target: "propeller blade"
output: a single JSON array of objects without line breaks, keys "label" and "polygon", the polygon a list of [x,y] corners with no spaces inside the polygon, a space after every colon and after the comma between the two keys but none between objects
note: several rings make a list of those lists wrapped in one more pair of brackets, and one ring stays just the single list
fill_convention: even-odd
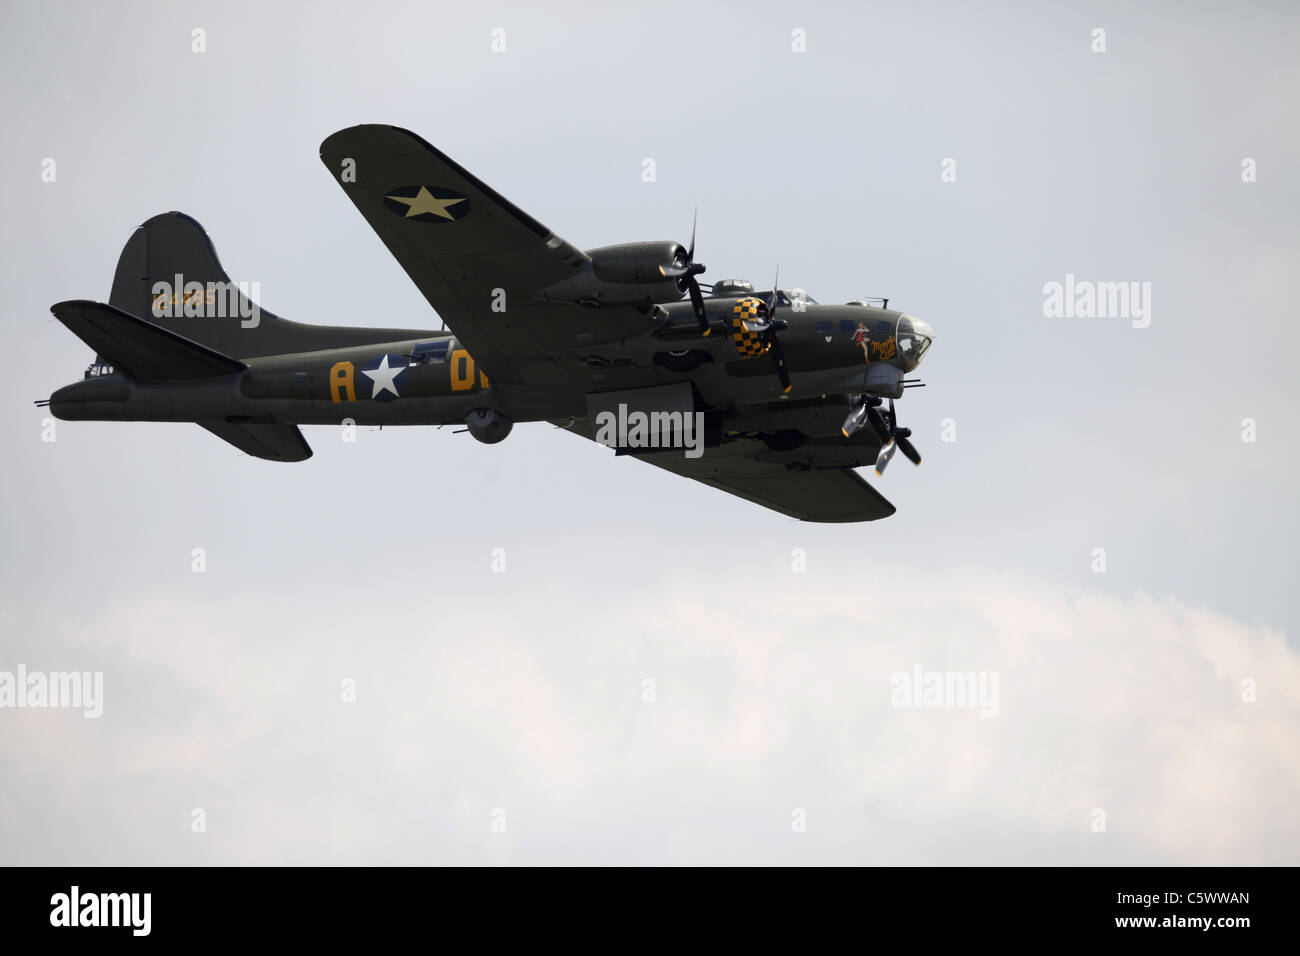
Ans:
[{"label": "propeller blade", "polygon": [[887,443],[890,439],[890,434],[889,429],[880,413],[875,407],[867,406],[867,420],[877,434],[882,444]]},{"label": "propeller blade", "polygon": [[883,448],[880,453],[875,467],[875,471],[878,476],[882,475],[889,462],[892,458],[897,447],[897,443],[892,441]]},{"label": "propeller blade", "polygon": [[921,464],[921,457],[918,451],[912,444],[909,439],[900,435],[895,440],[898,447],[906,457],[916,465]]},{"label": "propeller blade", "polygon": [[769,334],[768,339],[771,353],[773,357],[784,394],[790,392],[792,386],[779,338],[773,334]]},{"label": "propeller blade", "polygon": [[705,266],[688,260],[684,262],[676,261],[666,266],[662,265],[657,268],[662,277],[669,278],[677,278],[702,274],[707,271]]},{"label": "propeller blade", "polygon": [[693,274],[688,273],[687,280],[687,290],[689,294],[692,307],[697,319],[702,336],[707,337],[710,333],[703,297],[699,286]]},{"label": "propeller blade", "polygon": [[702,292],[695,277],[707,271],[705,265],[694,263],[694,256],[698,210],[697,206],[693,217],[690,241],[683,260],[679,245],[673,262],[666,266],[661,265],[658,270],[663,277],[677,280],[676,284],[679,290],[688,294],[702,336],[707,337],[710,333]]},{"label": "propeller blade", "polygon": [[854,407],[846,418],[841,429],[843,437],[849,438],[867,424],[870,407],[864,403],[859,403]]},{"label": "propeller blade", "polygon": [[778,263],[771,296],[771,300],[768,304],[768,321],[771,322],[775,320],[778,297],[779,275],[779,263]]}]

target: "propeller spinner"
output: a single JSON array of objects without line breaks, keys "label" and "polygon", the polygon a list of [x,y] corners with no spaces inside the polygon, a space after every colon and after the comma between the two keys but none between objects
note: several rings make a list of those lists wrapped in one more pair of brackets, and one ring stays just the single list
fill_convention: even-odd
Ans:
[{"label": "propeller spinner", "polygon": [[783,319],[776,318],[776,311],[779,293],[779,265],[778,265],[771,295],[771,301],[767,304],[768,320],[766,328],[760,331],[763,340],[770,348],[784,394],[791,392],[791,383],[781,344],[776,333],[788,327],[788,323]]},{"label": "propeller spinner", "polygon": [[876,397],[863,395],[847,417],[841,430],[845,438],[850,437],[865,425],[870,424],[883,443],[875,468],[877,475],[881,475],[897,450],[901,450],[905,456],[916,465],[921,464],[921,455],[910,441],[911,429],[898,426],[894,401],[890,398],[888,411],[883,417],[877,409],[882,400]]},{"label": "propeller spinner", "polygon": [[702,292],[696,277],[706,271],[705,265],[694,262],[694,255],[696,228],[698,216],[697,211],[693,221],[689,247],[684,252],[679,247],[672,263],[667,266],[660,266],[659,272],[665,277],[676,279],[677,289],[688,294],[702,335],[707,337],[710,333]]}]

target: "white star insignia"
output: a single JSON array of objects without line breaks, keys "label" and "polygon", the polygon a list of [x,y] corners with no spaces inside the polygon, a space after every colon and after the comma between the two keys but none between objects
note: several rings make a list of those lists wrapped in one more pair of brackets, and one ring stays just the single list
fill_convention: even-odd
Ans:
[{"label": "white star insignia", "polygon": [[362,374],[371,378],[373,383],[372,399],[376,398],[385,391],[390,391],[396,397],[400,397],[395,381],[397,376],[406,370],[406,365],[390,368],[388,364],[388,355],[384,355],[379,366],[373,370],[362,370]]}]

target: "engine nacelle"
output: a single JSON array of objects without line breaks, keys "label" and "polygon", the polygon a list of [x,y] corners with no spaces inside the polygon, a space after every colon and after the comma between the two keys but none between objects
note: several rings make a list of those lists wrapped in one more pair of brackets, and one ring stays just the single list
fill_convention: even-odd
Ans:
[{"label": "engine nacelle", "polygon": [[513,427],[513,421],[507,416],[495,410],[484,408],[477,408],[468,413],[465,420],[470,434],[479,441],[488,444],[495,444],[506,438],[510,433]]},{"label": "engine nacelle", "polygon": [[538,296],[546,300],[576,302],[587,305],[648,304],[678,301],[686,294],[676,278],[665,278],[660,270],[684,260],[688,250],[673,240],[619,244],[587,250],[585,254],[591,259],[583,270],[540,291]]},{"label": "engine nacelle", "polygon": [[669,267],[685,256],[686,250],[679,243],[672,241],[658,241],[620,244],[588,250],[586,254],[591,258],[594,275],[603,281],[619,284],[654,285],[669,282],[675,287],[675,281],[665,279],[660,269]]}]

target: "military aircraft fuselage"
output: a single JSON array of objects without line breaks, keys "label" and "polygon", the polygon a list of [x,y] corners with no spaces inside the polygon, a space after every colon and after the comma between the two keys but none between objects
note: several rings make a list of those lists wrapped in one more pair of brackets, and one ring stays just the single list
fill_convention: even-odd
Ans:
[{"label": "military aircraft fuselage", "polygon": [[[735,352],[727,319],[736,298],[706,298],[711,335],[701,336],[687,301],[665,305],[658,323],[648,309],[645,334],[606,341],[595,338],[556,353],[561,364],[573,370],[574,388],[521,386],[497,387],[452,333],[412,332],[411,338],[365,346],[246,358],[247,369],[224,377],[151,383],[92,366],[84,380],[54,392],[49,408],[56,417],[70,420],[189,421],[213,419],[293,422],[303,424],[418,425],[460,424],[474,408],[494,409],[517,421],[539,421],[585,414],[585,394],[598,389],[602,368],[619,368],[618,389],[689,380],[705,403],[726,407],[780,399],[795,400],[836,393],[900,394],[895,385],[917,364],[899,350],[899,323],[911,318],[897,311],[858,305],[797,305],[781,312],[789,327],[781,333],[791,377],[791,391],[784,396],[764,356],[742,357]],[[574,306],[592,328],[599,328],[599,308]]]}]

